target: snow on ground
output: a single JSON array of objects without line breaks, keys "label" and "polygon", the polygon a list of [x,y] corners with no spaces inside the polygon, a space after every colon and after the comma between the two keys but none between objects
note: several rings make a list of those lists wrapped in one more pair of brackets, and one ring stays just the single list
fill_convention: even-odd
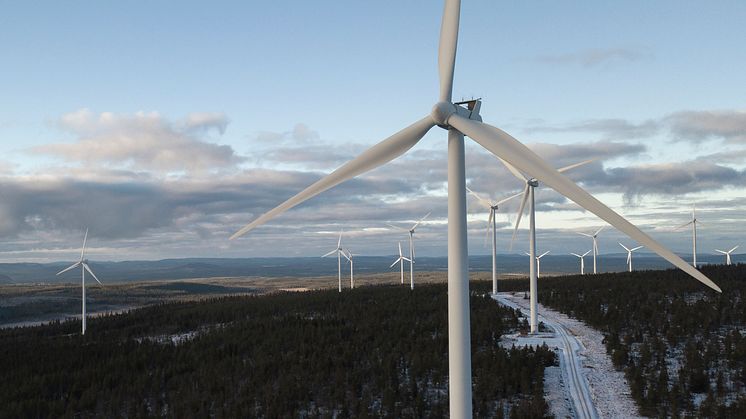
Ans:
[{"label": "snow on ground", "polygon": [[[538,304],[538,314],[549,320],[560,324],[583,345],[578,352],[580,356],[581,374],[588,383],[590,394],[599,418],[642,418],[634,401],[630,395],[629,385],[623,373],[615,370],[602,342],[604,337],[601,333],[578,320],[570,318],[563,314]],[[574,417],[573,409],[567,390],[567,385],[559,373],[559,387],[555,386],[556,380],[550,375],[545,381],[546,398],[555,417]],[[524,315],[529,313],[528,300],[524,300],[522,293],[499,293],[499,296],[522,308]],[[507,337],[511,340],[520,339],[520,344],[539,345],[545,341],[550,346],[554,346],[551,341],[552,337],[540,334],[535,337]]]}]

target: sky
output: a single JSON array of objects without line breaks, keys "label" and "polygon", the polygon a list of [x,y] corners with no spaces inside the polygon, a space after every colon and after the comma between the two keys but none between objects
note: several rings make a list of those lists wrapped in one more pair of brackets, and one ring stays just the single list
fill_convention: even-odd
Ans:
[{"label": "sky", "polygon": [[[321,255],[334,248],[340,230],[344,231],[343,245],[358,254],[391,255],[406,236],[388,225],[406,226],[432,211],[417,233],[418,255],[446,256],[446,134],[435,127],[407,155],[302,204],[236,241],[228,241],[230,234],[368,148],[429,113],[438,96],[437,51],[442,4],[435,1],[276,1],[268,2],[3,2],[0,29],[0,262],[74,260],[86,228],[90,228],[89,257],[93,260]],[[746,216],[746,53],[746,3],[734,1],[516,2],[463,0],[453,99],[482,97],[482,119],[509,132],[557,167],[588,159],[595,161],[568,174],[583,187],[677,253],[691,253],[690,230],[673,228],[690,220],[693,202],[697,205],[699,249],[705,254],[743,244]],[[603,222],[545,187],[537,190],[537,249],[560,254],[590,250],[590,241],[576,234],[601,228]],[[493,157],[467,138],[467,185],[478,194],[497,199],[519,191],[523,186]],[[498,216],[498,251],[521,253],[527,248],[527,226],[523,223],[511,250],[509,246],[518,200],[505,205]],[[469,197],[469,253],[488,254],[484,241],[487,212]],[[600,253],[624,251],[617,243],[636,244],[610,227],[600,237]]]}]

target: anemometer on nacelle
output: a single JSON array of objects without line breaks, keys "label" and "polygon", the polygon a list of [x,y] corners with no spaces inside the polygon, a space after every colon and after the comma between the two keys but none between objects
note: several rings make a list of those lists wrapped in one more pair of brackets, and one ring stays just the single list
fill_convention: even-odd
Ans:
[{"label": "anemometer on nacelle", "polygon": [[457,113],[462,116],[472,120],[480,121],[481,123],[482,119],[479,114],[481,107],[481,97],[476,99],[467,100],[465,101],[455,102],[454,105],[456,105]]}]

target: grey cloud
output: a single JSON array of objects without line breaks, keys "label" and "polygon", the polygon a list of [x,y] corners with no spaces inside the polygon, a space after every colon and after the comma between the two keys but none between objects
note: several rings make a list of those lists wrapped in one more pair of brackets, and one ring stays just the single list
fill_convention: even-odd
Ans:
[{"label": "grey cloud", "polygon": [[296,143],[304,143],[310,140],[316,140],[320,138],[319,134],[303,123],[297,123],[291,130],[282,132],[266,131],[262,131],[255,135],[255,139],[261,142],[273,144],[281,143],[285,144]]},{"label": "grey cloud", "polygon": [[552,125],[536,122],[524,129],[528,132],[562,133],[569,132],[577,132],[597,134],[608,140],[634,139],[650,137],[658,133],[661,128],[660,122],[655,120],[648,120],[637,123],[622,119],[595,119],[560,125]]},{"label": "grey cloud", "polygon": [[198,113],[190,113],[186,118],[184,124],[188,130],[203,130],[216,129],[221,135],[225,133],[229,121],[226,115],[222,113],[202,112]]},{"label": "grey cloud", "polygon": [[231,168],[245,159],[236,155],[232,147],[203,141],[196,131],[203,131],[212,127],[222,131],[227,123],[225,119],[217,114],[192,114],[184,124],[170,122],[156,113],[137,113],[133,115],[119,115],[105,112],[97,115],[88,110],[85,109],[62,116],[59,122],[59,126],[75,135],[77,140],[73,143],[50,144],[33,148],[32,152],[57,156],[68,161],[104,165],[115,164],[125,167],[156,171],[201,171]]},{"label": "grey cloud", "polygon": [[584,67],[589,68],[607,64],[622,62],[633,62],[650,57],[650,53],[644,53],[635,49],[623,48],[609,48],[605,49],[589,49],[570,53],[551,55],[545,55],[538,57],[539,61],[547,63],[560,64],[578,64]]},{"label": "grey cloud", "polygon": [[746,112],[734,110],[724,110],[720,111],[685,111],[674,113],[663,119],[669,126],[672,134],[676,137],[687,140],[696,141],[704,141],[710,139],[723,139],[729,142],[738,143],[746,143]]}]

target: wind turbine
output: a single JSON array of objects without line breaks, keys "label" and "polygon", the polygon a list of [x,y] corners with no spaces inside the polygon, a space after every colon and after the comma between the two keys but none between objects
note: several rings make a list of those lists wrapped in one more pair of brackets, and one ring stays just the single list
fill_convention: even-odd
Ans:
[{"label": "wind turbine", "polygon": [[580,274],[583,275],[584,275],[584,257],[588,255],[591,251],[590,249],[589,251],[588,251],[581,255],[574,253],[570,253],[573,255],[579,258],[580,260]]},{"label": "wind turbine", "polygon": [[241,228],[230,239],[235,239],[301,203],[345,181],[389,162],[407,152],[435,125],[448,131],[448,294],[449,388],[450,418],[468,418],[472,416],[472,399],[469,298],[467,247],[464,136],[465,134],[492,153],[541,181],[650,249],[712,289],[720,291],[715,283],[584,190],[506,132],[482,122],[479,113],[481,101],[452,102],[452,91],[459,25],[460,0],[446,0],[441,27],[438,57],[440,88],[439,98],[429,114],[374,146],[300,192]]},{"label": "wind turbine", "polygon": [[[593,246],[592,244],[593,258],[593,273],[596,274],[597,272],[597,262],[596,260],[598,252],[599,252],[597,242],[597,235],[607,226],[603,226],[594,233],[590,234],[579,232],[578,234],[588,237],[592,238]],[[701,281],[702,280],[696,277],[696,278]],[[634,238],[631,234],[630,236]],[[691,273],[687,271],[691,275]]]},{"label": "wind turbine", "polygon": [[72,265],[55,274],[58,275],[80,266],[81,266],[82,301],[82,335],[84,335],[86,331],[86,300],[85,277],[86,270],[101,286],[102,284],[90,268],[87,259],[85,259],[85,248],[87,239],[88,229],[86,229],[80,259]]},{"label": "wind turbine", "polygon": [[[529,270],[530,282],[530,333],[536,333],[538,329],[537,311],[538,299],[537,281],[538,277],[538,258],[536,258],[535,213],[535,188],[538,187],[538,180],[534,178],[526,176],[519,170],[508,162],[498,156],[498,158],[514,176],[525,183],[522,200],[518,212],[510,247],[511,249],[516,236],[521,219],[526,203],[529,202],[529,244],[530,264]],[[594,160],[586,160],[559,169],[555,172],[561,173],[586,164]]]},{"label": "wind turbine", "polygon": [[488,226],[488,230],[491,226],[492,238],[492,270],[493,294],[497,294],[497,282],[496,259],[496,224],[495,215],[500,205],[521,195],[521,193],[516,194],[496,202],[491,201],[481,197],[466,186],[466,190],[477,199],[480,204],[489,209]]},{"label": "wind turbine", "polygon": [[627,252],[628,254],[627,259],[627,263],[629,272],[632,272],[632,252],[633,252],[640,249],[645,246],[638,246],[630,249],[625,246],[621,243],[619,241],[619,245],[624,248]]},{"label": "wind turbine", "polygon": [[411,262],[411,259],[404,257],[402,253],[401,247],[401,243],[399,241],[398,245],[399,253],[399,257],[391,264],[390,268],[394,267],[398,262],[400,265],[401,279],[401,283],[403,286],[404,276],[404,261],[408,261]]},{"label": "wind turbine", "polygon": [[693,204],[692,215],[692,219],[686,223],[683,224],[675,228],[674,230],[678,230],[691,224],[692,226],[692,234],[693,252],[693,256],[692,265],[695,269],[697,266],[697,227],[698,221],[696,217],[696,204]]},{"label": "wind turbine", "polygon": [[717,249],[715,249],[715,251],[725,255],[726,257],[726,265],[731,265],[731,253],[739,247],[741,245],[737,245],[728,251],[724,251]]},{"label": "wind turbine", "polygon": [[409,245],[410,255],[409,259],[410,263],[410,287],[413,291],[414,287],[413,266],[415,262],[415,257],[414,242],[413,238],[417,227],[423,221],[432,213],[430,211],[426,215],[421,218],[409,229],[407,229],[389,224],[391,227],[408,232],[409,236]]},{"label": "wind turbine", "polygon": [[347,251],[342,250],[342,254],[347,260],[347,262],[350,266],[350,289],[354,289],[354,256],[348,248]]},{"label": "wind turbine", "polygon": [[340,293],[342,292],[341,273],[341,258],[343,254],[344,256],[344,251],[341,247],[342,232],[340,232],[337,248],[323,255],[322,258],[330,256],[335,253],[337,254],[338,262],[338,288]]},{"label": "wind turbine", "polygon": [[[535,257],[536,261],[536,277],[540,279],[540,259],[544,256],[551,252],[547,251],[542,254]],[[528,252],[524,252],[527,256],[531,257],[531,254]],[[533,329],[531,333],[534,333]]]}]

